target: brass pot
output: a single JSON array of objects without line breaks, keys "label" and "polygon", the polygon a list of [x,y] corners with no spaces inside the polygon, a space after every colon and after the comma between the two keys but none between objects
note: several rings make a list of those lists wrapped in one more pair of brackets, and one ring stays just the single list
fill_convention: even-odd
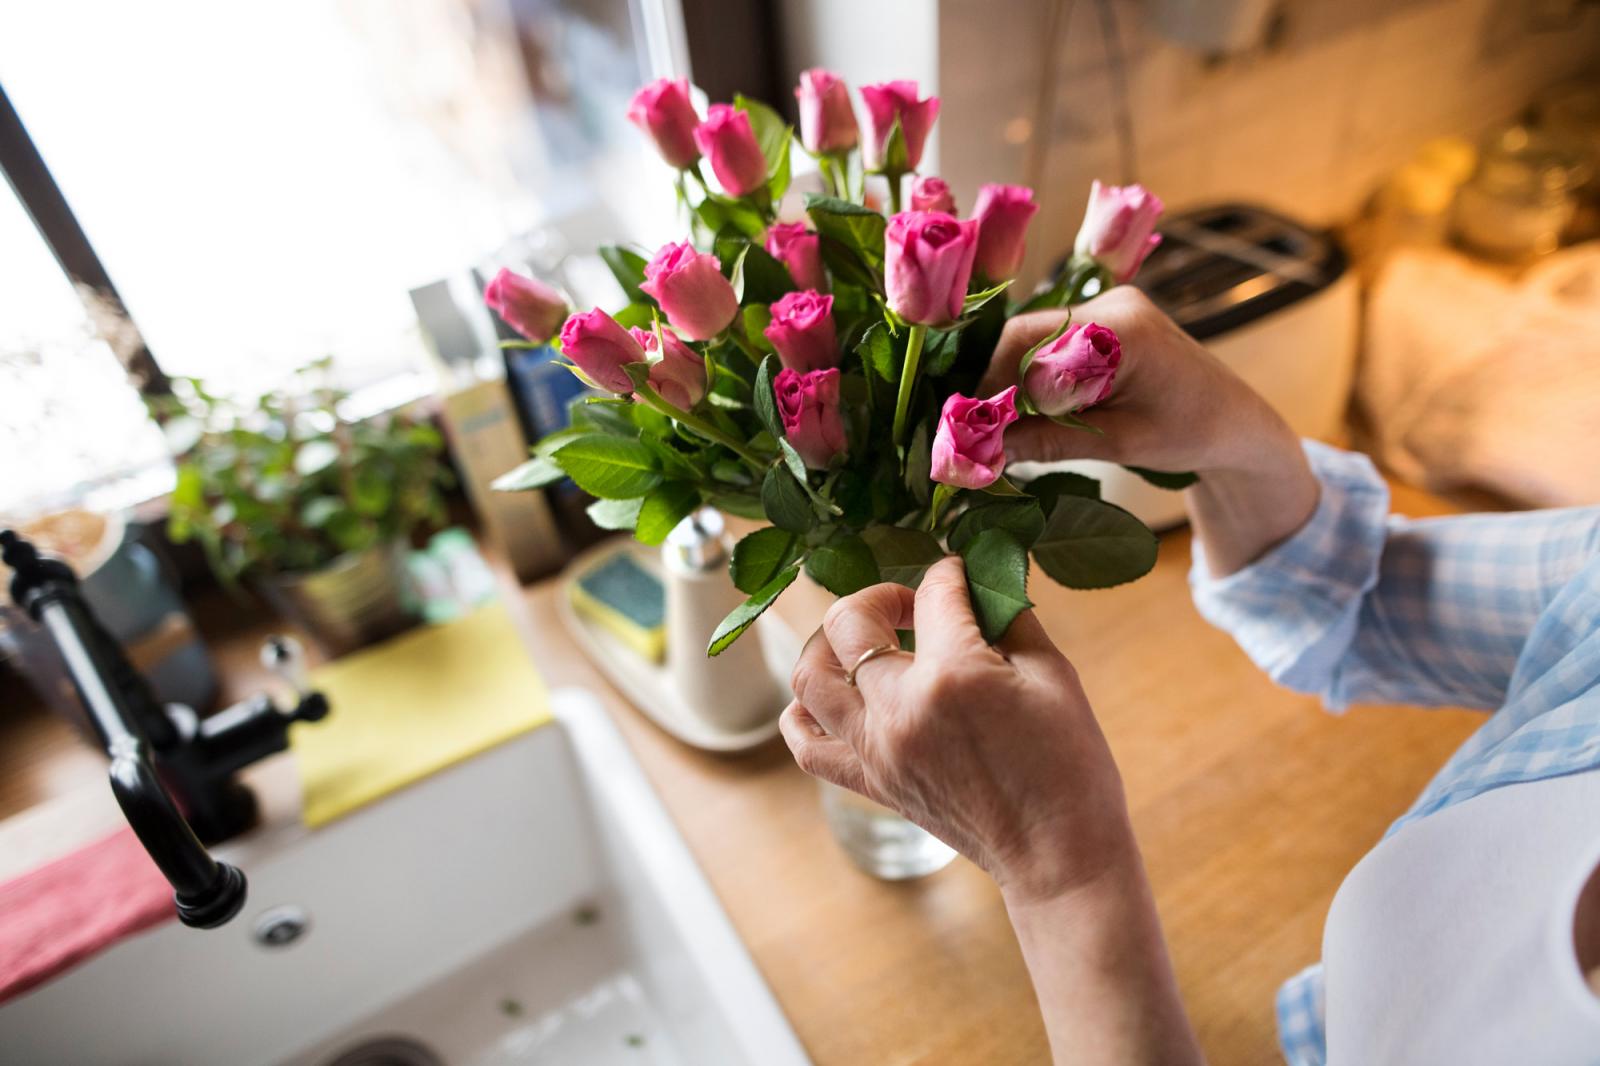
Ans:
[{"label": "brass pot", "polygon": [[339,655],[405,630],[415,623],[416,616],[408,601],[408,579],[405,563],[407,547],[403,540],[340,556],[327,566],[311,572],[279,574],[258,583],[263,596],[282,614],[304,628],[329,656]]}]

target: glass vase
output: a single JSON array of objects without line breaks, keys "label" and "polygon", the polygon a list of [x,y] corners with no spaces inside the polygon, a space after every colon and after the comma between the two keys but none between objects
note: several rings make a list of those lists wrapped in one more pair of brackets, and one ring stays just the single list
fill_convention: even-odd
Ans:
[{"label": "glass vase", "polygon": [[833,835],[846,854],[859,869],[879,879],[893,881],[919,878],[941,870],[956,858],[956,851],[917,825],[886,808],[853,792],[825,781],[819,781],[823,809]]}]

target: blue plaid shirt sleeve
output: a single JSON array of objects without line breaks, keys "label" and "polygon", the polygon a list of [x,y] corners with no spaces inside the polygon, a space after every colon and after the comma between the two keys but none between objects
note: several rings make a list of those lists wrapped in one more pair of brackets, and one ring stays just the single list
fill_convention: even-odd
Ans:
[{"label": "blue plaid shirt sleeve", "polygon": [[1579,509],[1414,520],[1390,515],[1387,487],[1367,457],[1308,441],[1303,445],[1323,489],[1315,514],[1297,533],[1245,569],[1218,579],[1208,575],[1202,545],[1196,542],[1190,582],[1201,615],[1232,634],[1250,657],[1280,684],[1319,696],[1334,711],[1356,700],[1496,709],[1503,703],[1519,655],[1534,624],[1555,595],[1600,548],[1600,511]]}]

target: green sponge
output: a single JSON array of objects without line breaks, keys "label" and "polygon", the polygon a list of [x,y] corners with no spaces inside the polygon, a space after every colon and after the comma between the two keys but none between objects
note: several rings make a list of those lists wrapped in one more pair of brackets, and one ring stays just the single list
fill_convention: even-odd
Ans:
[{"label": "green sponge", "polygon": [[573,607],[582,616],[611,633],[648,661],[661,662],[665,652],[665,607],[663,586],[658,578],[646,569],[629,553],[624,551],[589,569],[570,588]]}]

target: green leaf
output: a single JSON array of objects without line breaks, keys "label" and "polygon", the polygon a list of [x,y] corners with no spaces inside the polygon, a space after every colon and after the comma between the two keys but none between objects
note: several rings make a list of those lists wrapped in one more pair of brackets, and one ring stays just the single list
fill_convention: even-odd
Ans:
[{"label": "green leaf", "polygon": [[799,566],[791,565],[778,573],[774,578],[726,616],[713,633],[707,649],[707,656],[716,656],[737,640],[772,603],[794,582],[799,572]]},{"label": "green leaf", "polygon": [[804,487],[809,488],[807,468],[803,459],[796,450],[787,440],[780,437],[778,442],[784,464],[796,481]]},{"label": "green leaf", "polygon": [[599,498],[622,499],[645,495],[661,481],[658,460],[640,440],[594,434],[577,437],[556,451],[552,458],[582,489]]},{"label": "green leaf", "polygon": [[312,500],[302,509],[300,518],[303,524],[314,529],[323,527],[338,513],[344,509],[344,503],[340,498],[332,496],[322,496]]},{"label": "green leaf", "polygon": [[979,292],[968,294],[964,299],[962,313],[963,317],[975,312],[994,299],[1004,294],[1010,286],[1010,280],[1001,282]]},{"label": "green leaf", "polygon": [[1156,487],[1173,491],[1182,490],[1196,483],[1200,480],[1198,475],[1192,472],[1165,472],[1134,466],[1123,467]]},{"label": "green leaf", "polygon": [[861,205],[835,198],[811,194],[806,197],[806,210],[819,234],[837,241],[859,257],[873,270],[881,268],[884,258],[886,220],[881,214]]},{"label": "green leaf", "polygon": [[659,313],[653,305],[644,303],[632,302],[613,314],[612,318],[625,329],[638,328],[651,329]]},{"label": "green leaf", "polygon": [[1070,495],[1059,495],[1048,515],[1044,531],[1032,547],[1033,557],[1049,577],[1068,588],[1089,589],[1110,587],[1132,581],[1149,572],[1157,561],[1158,539],[1139,519],[1117,506],[1099,500]]},{"label": "green leaf", "polygon": [[960,332],[931,330],[927,334],[922,356],[922,374],[931,377],[943,376],[951,370],[960,351],[961,343],[961,336]]},{"label": "green leaf", "polygon": [[812,528],[816,520],[816,514],[805,491],[789,472],[774,464],[767,472],[762,482],[761,501],[765,517],[779,528],[797,533],[805,533]]},{"label": "green leaf", "polygon": [[729,493],[711,496],[708,501],[710,505],[726,513],[751,520],[760,521],[766,520],[766,513],[759,498],[745,493]]},{"label": "green leaf", "polygon": [[1028,566],[1027,551],[1012,533],[1002,528],[990,528],[977,533],[961,553],[966,567],[966,578],[974,614],[985,640],[992,644],[1002,638],[1017,615],[1032,606],[1026,592]]},{"label": "green leaf", "polygon": [[909,163],[909,153],[900,119],[896,116],[882,150],[881,166],[874,172],[894,176],[903,175],[911,169]]},{"label": "green leaf", "polygon": [[1000,476],[993,482],[979,490],[989,495],[1005,497],[1019,497],[1027,495],[1006,477]]},{"label": "green leaf", "polygon": [[643,501],[642,496],[630,499],[600,499],[589,505],[586,512],[597,527],[608,530],[633,530],[636,526]]},{"label": "green leaf", "polygon": [[973,539],[986,529],[1001,528],[1011,532],[1024,547],[1032,545],[1044,530],[1045,516],[1038,503],[1031,499],[1014,501],[1008,499],[986,506],[969,509],[958,518],[948,537],[950,549],[959,552]]},{"label": "green leaf", "polygon": [[632,304],[652,304],[653,300],[639,288],[645,277],[646,258],[633,250],[614,245],[604,245],[599,248],[599,254]]},{"label": "green leaf", "polygon": [[1105,436],[1103,430],[1079,418],[1070,412],[1048,416],[1049,420],[1065,427],[1082,430],[1098,436]]},{"label": "green leaf", "polygon": [[775,350],[764,332],[771,320],[770,308],[766,304],[750,303],[745,306],[742,311],[745,334],[749,342],[754,348],[763,353],[773,353]]},{"label": "green leaf", "polygon": [[749,252],[754,246],[747,241],[737,255],[729,271],[729,279],[738,303],[743,303],[745,292],[744,270],[745,262]]},{"label": "green leaf", "polygon": [[325,438],[317,438],[308,441],[299,447],[294,456],[294,470],[301,478],[310,478],[333,464],[340,457],[339,447],[332,440]]},{"label": "green leaf", "polygon": [[806,559],[805,570],[810,577],[834,595],[843,597],[875,584],[881,580],[873,552],[860,535],[846,534],[812,550]]},{"label": "green leaf", "polygon": [[537,456],[492,481],[491,486],[495,491],[512,492],[542,489],[559,481],[566,476],[561,467],[547,457]]},{"label": "green leaf", "polygon": [[701,504],[700,492],[693,484],[681,481],[667,481],[658,486],[642,499],[635,528],[636,539],[648,545],[660,544],[677,525]]},{"label": "green leaf", "polygon": [[[714,250],[724,270],[731,273],[737,263],[742,260],[743,291],[738,293],[742,303],[746,304],[746,312],[751,307],[770,304],[797,288],[785,265],[767,252],[760,244],[746,237],[726,235],[716,239]],[[749,336],[753,344],[759,331]]]},{"label": "green leaf", "polygon": [[776,405],[772,381],[777,371],[777,359],[769,355],[764,358],[758,370],[754,387],[753,405],[760,422],[775,439],[783,439],[783,424]]},{"label": "green leaf", "polygon": [[896,356],[894,343],[886,325],[880,321],[870,326],[855,349],[862,359],[863,364],[883,379],[891,383],[898,382],[901,369],[901,362]]},{"label": "green leaf", "polygon": [[753,594],[770,582],[786,567],[790,566],[800,555],[801,543],[799,537],[781,529],[769,527],[748,534],[734,546],[730,568],[730,573],[735,587],[747,594]]},{"label": "green leaf", "polygon": [[918,586],[927,569],[944,557],[945,553],[933,536],[925,531],[893,526],[878,525],[867,528],[861,534],[871,550],[882,579],[913,588]]},{"label": "green leaf", "polygon": [[908,443],[905,461],[905,482],[908,489],[919,504],[928,505],[932,496],[931,467],[932,460],[929,427],[925,421],[916,426]]},{"label": "green leaf", "polygon": [[1101,486],[1099,480],[1077,473],[1062,471],[1043,475],[1022,485],[1025,492],[1037,499],[1042,510],[1047,514],[1051,511],[1057,498],[1063,495],[1077,496],[1097,500],[1101,498]]}]

